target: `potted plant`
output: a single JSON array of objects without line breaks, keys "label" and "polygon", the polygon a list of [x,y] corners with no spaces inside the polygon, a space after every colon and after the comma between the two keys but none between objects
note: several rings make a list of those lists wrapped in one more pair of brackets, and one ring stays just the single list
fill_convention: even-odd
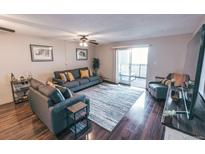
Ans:
[{"label": "potted plant", "polygon": [[97,75],[99,67],[100,67],[100,62],[98,58],[93,58],[92,67],[93,67],[94,75]]}]

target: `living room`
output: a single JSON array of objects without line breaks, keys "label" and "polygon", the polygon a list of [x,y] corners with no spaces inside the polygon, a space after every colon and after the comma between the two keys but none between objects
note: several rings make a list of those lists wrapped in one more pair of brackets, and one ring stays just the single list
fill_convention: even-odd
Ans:
[{"label": "living room", "polygon": [[0,7],[0,86],[0,136],[2,153],[62,153],[66,152],[89,153],[149,153],[171,153],[176,152],[193,154],[202,151],[205,134],[205,38],[205,27],[204,4],[203,0],[195,1],[164,1],[160,0],[152,1],[148,0],[140,1],[135,0],[119,1],[106,0],[102,1],[90,0],[84,1],[80,0],[70,1],[63,0],[59,1],[36,0],[32,1],[21,0],[21,1],[2,0]]},{"label": "living room", "polygon": [[[105,14],[45,14],[41,15],[27,14],[0,14],[0,38],[2,55],[0,62],[0,85],[1,89],[0,98],[0,139],[30,140],[35,139],[42,139],[46,140],[55,139],[72,140],[77,139],[106,140],[119,139],[132,140],[146,139],[150,140],[191,139],[195,140],[204,139],[204,125],[198,120],[190,120],[192,111],[185,105],[185,111],[174,110],[168,106],[170,88],[179,88],[182,92],[170,93],[172,100],[177,99],[178,102],[183,102],[184,89],[186,84],[192,84],[192,80],[196,80],[196,84],[200,91],[204,90],[201,83],[203,78],[203,58],[198,58],[196,53],[189,52],[190,47],[194,51],[197,44],[197,53],[202,57],[202,51],[198,49],[204,48],[198,38],[203,38],[205,16],[201,14],[150,14],[146,15],[126,14]],[[132,65],[141,65],[142,62],[132,63],[134,55],[132,49],[137,51],[143,48],[148,48],[147,62],[143,62],[146,66],[146,77],[133,73]],[[77,112],[82,110],[86,112],[82,120],[87,120],[85,132],[76,133],[81,127],[74,122],[74,130],[70,125],[65,124],[70,112]],[[49,91],[51,87],[57,90],[63,97],[61,101],[54,104],[49,104],[52,99]],[[13,88],[17,84],[29,85],[19,100],[15,101],[16,94]],[[121,59],[126,59],[125,74],[121,73],[120,59],[118,55],[122,50],[127,54]],[[146,83],[145,87],[138,86],[137,79],[143,79]],[[156,87],[155,80],[165,83],[160,87]],[[126,76],[126,82],[122,83],[120,79],[122,75]],[[175,85],[178,77],[181,86]],[[140,73],[142,68],[137,68],[135,71]],[[67,91],[68,99],[64,94],[64,90]],[[201,80],[195,77],[196,70],[196,77],[201,76]],[[165,86],[167,91],[161,91]],[[27,101],[21,101],[25,97]],[[137,82],[133,86],[132,82]]]},{"label": "living room", "polygon": [[[156,76],[165,77],[170,73],[183,73],[186,63],[188,44],[204,22],[204,15],[33,15],[29,14],[21,15],[0,15],[1,20],[0,50],[4,52],[0,62],[1,68],[0,85],[3,90],[0,95],[0,115],[8,118],[2,118],[1,122],[5,127],[1,128],[0,139],[173,139],[177,136],[182,139],[190,138],[193,139],[191,135],[181,134],[179,129],[167,138],[168,128],[161,123],[163,108],[166,98],[166,94],[163,99],[155,99],[149,90],[149,82],[154,81]],[[73,92],[79,95],[84,95],[90,100],[90,114],[88,118],[90,122],[90,128],[84,133],[77,137],[63,127],[60,129],[57,122],[56,127],[49,127],[50,123],[42,117],[40,111],[35,111],[36,106],[28,101],[15,103],[14,92],[11,85],[12,78],[17,81],[21,76],[26,81],[28,77],[33,78],[44,84],[48,81],[68,88]],[[148,48],[146,75],[146,87],[142,88],[136,84],[133,88],[131,84],[133,76],[126,65],[125,69],[128,72],[127,85],[121,84],[119,77],[119,65],[118,50],[126,49],[140,49],[145,47]],[[70,70],[71,74],[76,78],[72,71],[76,69],[81,73],[83,68],[87,68],[89,72],[88,77],[92,78],[91,72],[97,75],[96,79],[82,79],[77,87],[69,87],[69,83],[61,84],[57,78],[60,78],[64,70]],[[52,48],[51,60],[36,60],[33,52],[39,48]],[[21,118],[28,121],[22,129],[21,125],[21,121],[9,121],[10,118]],[[92,67],[94,57],[100,63],[99,70]],[[14,112],[19,114],[13,117],[8,115]],[[127,22],[124,24],[119,24],[122,19]],[[132,32],[140,29],[141,33],[134,33]],[[78,51],[85,53],[85,55],[78,55]],[[35,132],[25,134],[25,130]],[[34,115],[37,122],[33,122],[32,118]],[[141,25],[139,21],[144,21],[146,24]],[[149,25],[153,25],[154,29],[149,29]],[[32,112],[28,104],[33,105]],[[129,119],[127,123],[122,122],[127,118]],[[30,94],[31,99],[34,100],[34,95]],[[30,116],[22,115],[21,112],[28,114]],[[37,124],[40,127],[30,128]],[[136,74],[134,80],[140,78]],[[193,80],[194,74],[189,74]],[[43,132],[37,132],[42,128]],[[19,130],[18,134],[13,130]],[[90,81],[87,85],[83,83]],[[35,89],[32,82],[31,87]],[[153,130],[150,133],[147,129]],[[143,122],[147,124],[141,124],[143,118]],[[10,134],[5,136],[6,132]],[[112,25],[112,29],[108,28]]]}]

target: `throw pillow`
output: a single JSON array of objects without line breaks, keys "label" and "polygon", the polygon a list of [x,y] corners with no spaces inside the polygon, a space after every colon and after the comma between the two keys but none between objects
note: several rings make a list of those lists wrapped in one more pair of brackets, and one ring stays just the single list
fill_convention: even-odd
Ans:
[{"label": "throw pillow", "polygon": [[90,76],[94,76],[93,75],[92,69],[89,69],[89,72]]},{"label": "throw pillow", "polygon": [[67,80],[66,75],[63,73],[58,74],[60,75],[61,80],[65,81],[66,83]]},{"label": "throw pillow", "polygon": [[54,105],[59,103],[63,101],[65,101],[65,99],[63,95],[62,94],[59,89],[56,88],[51,94],[50,97],[51,99],[54,103]]},{"label": "throw pillow", "polygon": [[89,78],[89,71],[87,70],[80,70],[80,74],[81,78]]},{"label": "throw pillow", "polygon": [[62,94],[59,90],[50,86],[42,85],[40,86],[39,87],[39,92],[45,96],[50,98],[51,100],[52,101],[48,101],[48,106],[52,106],[65,100],[65,99]]},{"label": "throw pillow", "polygon": [[70,72],[66,72],[66,76],[68,81],[72,81],[75,80],[72,73]]},{"label": "throw pillow", "polygon": [[46,84],[48,86],[55,88],[55,86],[51,81],[47,81]]},{"label": "throw pillow", "polygon": [[165,85],[165,83],[167,80],[168,79],[163,79],[161,82],[161,84]]},{"label": "throw pillow", "polygon": [[69,98],[73,97],[73,95],[70,89],[66,88],[64,92],[63,91],[63,95],[66,99]]},{"label": "throw pillow", "polygon": [[171,80],[167,80],[166,82],[165,80],[165,84],[166,86],[171,85]]},{"label": "throw pillow", "polygon": [[56,84],[56,88],[60,90],[65,99],[69,99],[67,98],[73,97],[73,95],[70,89],[68,88],[57,85]]}]

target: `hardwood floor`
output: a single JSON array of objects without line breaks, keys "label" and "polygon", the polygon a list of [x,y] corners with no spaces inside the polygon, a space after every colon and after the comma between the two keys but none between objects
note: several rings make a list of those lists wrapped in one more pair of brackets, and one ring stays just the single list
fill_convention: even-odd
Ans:
[{"label": "hardwood floor", "polygon": [[[95,122],[90,121],[91,128],[82,136],[77,139],[101,140],[110,139],[115,140],[122,139],[126,140],[131,139],[139,140],[137,139],[155,139],[153,140],[163,139],[164,135],[164,127],[161,123],[161,118],[163,110],[164,102],[158,102],[152,98],[148,92],[144,92],[132,107],[129,111],[121,120],[111,133],[108,131],[94,123]],[[30,109],[29,104],[26,102],[16,105],[13,103],[2,105],[0,107],[0,139],[26,139],[30,140],[35,139],[43,140],[48,139],[50,140],[55,139],[74,139],[74,135],[68,131],[63,131],[60,135],[56,136],[48,130],[48,129],[37,117]]]}]

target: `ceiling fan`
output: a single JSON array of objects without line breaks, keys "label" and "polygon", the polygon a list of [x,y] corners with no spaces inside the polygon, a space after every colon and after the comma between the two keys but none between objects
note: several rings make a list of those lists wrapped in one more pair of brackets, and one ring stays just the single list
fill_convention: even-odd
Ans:
[{"label": "ceiling fan", "polygon": [[88,37],[90,35],[77,35],[80,36],[80,41],[79,45],[83,47],[87,47],[88,46],[88,42],[89,43],[93,44],[96,45],[100,44],[95,41],[97,40],[89,40]]},{"label": "ceiling fan", "polygon": [[15,30],[3,27],[0,27],[0,31],[9,32],[14,33],[15,31]]}]

